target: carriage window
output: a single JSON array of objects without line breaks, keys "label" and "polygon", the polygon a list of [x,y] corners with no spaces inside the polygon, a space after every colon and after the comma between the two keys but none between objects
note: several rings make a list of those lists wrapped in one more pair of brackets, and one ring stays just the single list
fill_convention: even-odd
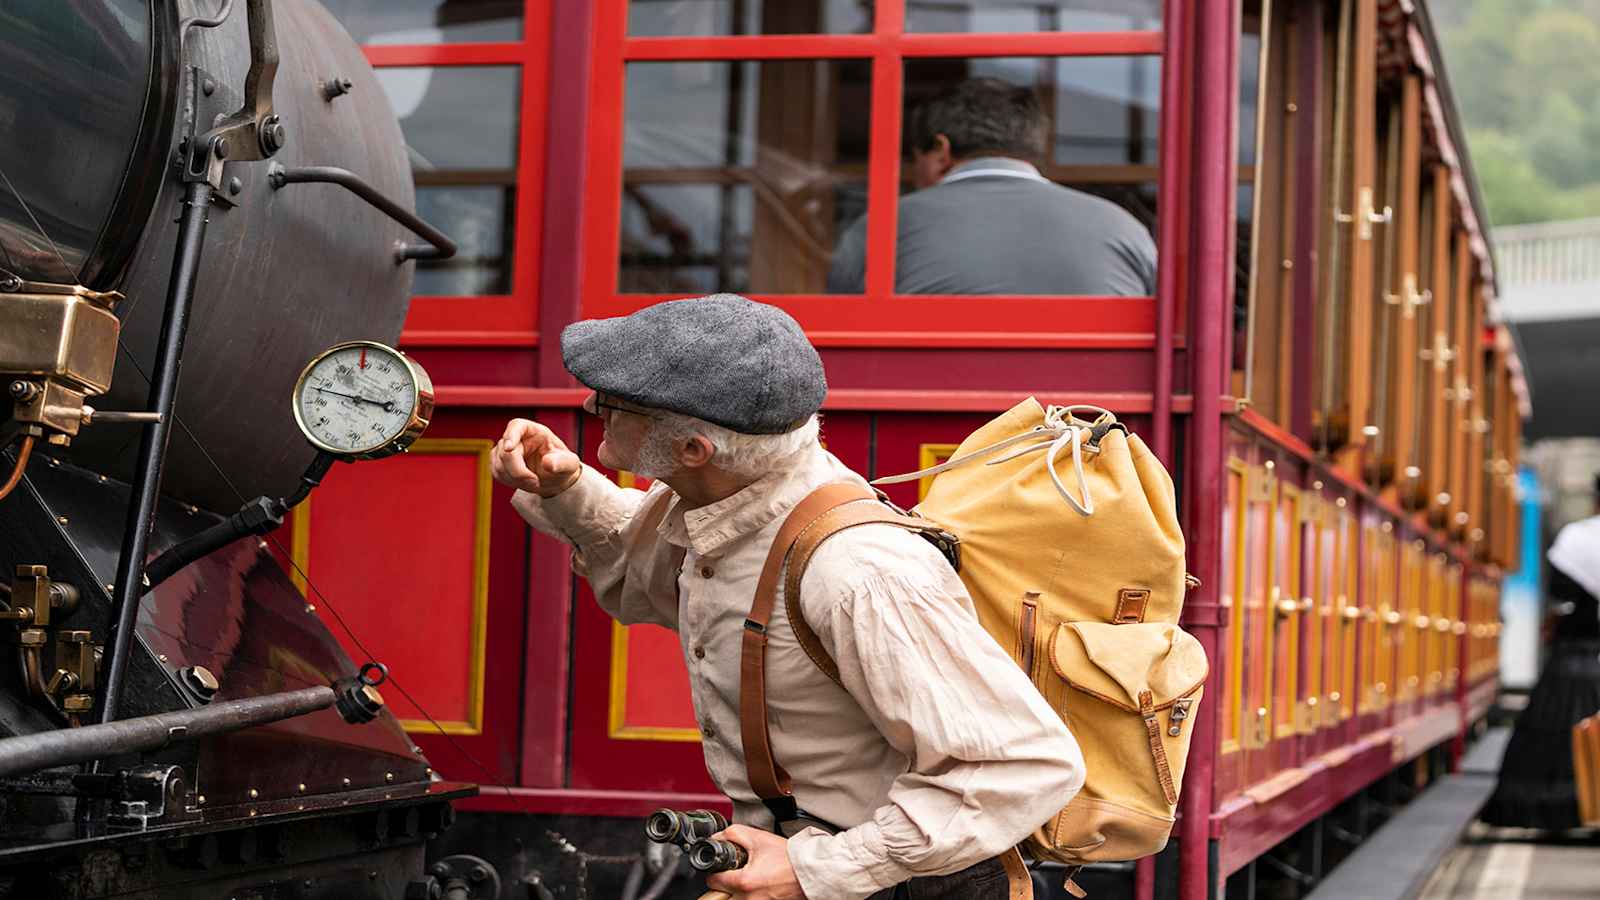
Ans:
[{"label": "carriage window", "polygon": [[[1154,238],[1160,102],[1160,59],[1153,57],[1050,57],[1042,58],[919,59],[905,61],[904,151],[895,271],[898,294],[1026,294],[1147,296],[1154,293],[1156,258]],[[864,229],[857,225],[844,235],[829,280],[836,290],[859,290],[864,270]]]},{"label": "carriage window", "polygon": [[1160,30],[1162,14],[1161,0],[909,0],[906,4],[906,29],[913,32],[1007,32],[1014,33],[1060,31],[1105,32],[1112,31]]},{"label": "carriage window", "polygon": [[466,42],[516,41],[522,38],[523,1],[519,0],[324,0],[324,4],[346,28],[357,43],[380,45],[403,45]]},{"label": "carriage window", "polygon": [[[454,237],[462,248],[453,260],[419,261],[413,292],[420,295],[460,296],[509,293],[511,281],[514,197],[516,188],[517,130],[520,69],[514,66],[456,66],[448,67],[387,67],[375,71],[400,120],[417,189],[416,207],[422,218]],[[461,140],[463,134],[473,134],[473,140]]]},{"label": "carriage window", "polygon": [[865,216],[871,67],[869,61],[776,60],[728,62],[636,63],[627,66],[619,290],[632,293],[819,293],[825,290],[835,247],[846,227]]},{"label": "carriage window", "polygon": [[873,28],[873,4],[866,0],[714,0],[630,0],[628,7],[628,33],[632,36],[686,36],[827,33],[868,33]]},{"label": "carriage window", "polygon": [[1233,389],[1264,416],[1286,427],[1291,426],[1291,386],[1304,349],[1296,350],[1296,339],[1306,339],[1295,320],[1293,298],[1300,260],[1297,247],[1304,240],[1296,231],[1299,207],[1308,197],[1294,166],[1302,151],[1300,143],[1303,116],[1297,113],[1301,91],[1296,43],[1302,30],[1313,26],[1306,15],[1278,4],[1247,1],[1244,7],[1239,57],[1237,223],[1233,360]]}]

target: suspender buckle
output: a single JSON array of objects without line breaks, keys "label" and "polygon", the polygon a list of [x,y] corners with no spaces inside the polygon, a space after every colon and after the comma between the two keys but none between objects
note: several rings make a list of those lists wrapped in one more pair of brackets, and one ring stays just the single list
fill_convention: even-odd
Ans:
[{"label": "suspender buckle", "polygon": [[764,636],[767,631],[766,625],[759,623],[747,618],[744,622],[744,627],[748,630]]}]

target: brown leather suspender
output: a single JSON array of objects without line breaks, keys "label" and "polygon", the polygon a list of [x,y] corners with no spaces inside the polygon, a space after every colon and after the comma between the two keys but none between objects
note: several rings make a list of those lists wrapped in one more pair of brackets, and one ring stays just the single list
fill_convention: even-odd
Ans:
[{"label": "brown leather suspender", "polygon": [[[808,563],[824,541],[844,530],[866,524],[887,524],[936,537],[942,549],[954,540],[931,522],[900,512],[883,502],[880,494],[862,485],[845,482],[822,486],[796,505],[780,528],[763,566],[742,641],[740,710],[742,742],[750,786],[781,824],[804,816],[793,800],[791,776],[774,760],[766,711],[765,674],[767,631],[776,602],[778,578],[783,577],[786,614],[800,645],[823,673],[842,687],[837,665],[805,620],[800,602],[800,586]],[[1033,900],[1032,881],[1021,855],[1014,847],[1000,856],[1008,878],[1009,900]]]},{"label": "brown leather suspender", "polygon": [[765,681],[766,630],[775,607],[778,578],[783,575],[786,612],[801,647],[830,679],[841,684],[836,664],[805,620],[799,601],[800,585],[807,564],[823,541],[843,530],[865,524],[888,524],[918,532],[939,532],[938,526],[915,517],[902,515],[880,502],[876,492],[859,484],[845,482],[826,485],[815,490],[792,510],[776,536],[759,578],[751,610],[746,620],[742,644],[740,713],[742,741],[749,781],[754,792],[778,814],[775,805],[792,808],[792,781],[773,756],[766,710]]}]

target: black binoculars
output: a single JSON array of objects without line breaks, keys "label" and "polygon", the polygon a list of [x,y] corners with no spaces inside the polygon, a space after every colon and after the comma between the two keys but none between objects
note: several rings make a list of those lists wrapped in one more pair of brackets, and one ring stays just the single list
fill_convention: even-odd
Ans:
[{"label": "black binoculars", "polygon": [[645,834],[653,842],[676,844],[686,851],[691,867],[705,873],[724,871],[742,867],[748,862],[748,853],[742,846],[728,841],[716,840],[711,836],[726,829],[729,823],[719,812],[708,810],[681,811],[669,809],[660,809],[650,815],[645,822]]}]

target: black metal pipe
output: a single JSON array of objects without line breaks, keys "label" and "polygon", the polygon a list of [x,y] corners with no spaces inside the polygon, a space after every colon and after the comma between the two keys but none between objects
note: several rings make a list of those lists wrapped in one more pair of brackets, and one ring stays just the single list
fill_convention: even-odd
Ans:
[{"label": "black metal pipe", "polygon": [[152,590],[173,574],[188,565],[243,537],[264,534],[281,526],[288,511],[300,503],[319,485],[336,458],[329,453],[319,453],[301,476],[301,483],[294,494],[286,499],[257,498],[247,503],[236,513],[170,548],[150,562],[146,568],[145,591]]},{"label": "black metal pipe", "polygon": [[432,247],[413,244],[402,245],[397,254],[397,263],[412,259],[446,259],[455,255],[458,247],[450,238],[412,212],[403,208],[349,170],[330,166],[315,166],[288,168],[275,164],[268,171],[269,184],[276,190],[288,184],[307,183],[328,183],[342,186],[430,243]]},{"label": "black metal pipe", "polygon": [[200,559],[249,534],[247,529],[235,516],[214,525],[176,545],[150,562],[146,570],[147,591],[152,590],[173,574],[194,561]]},{"label": "black metal pipe", "polygon": [[114,588],[114,612],[109,655],[106,659],[99,722],[114,722],[120,702],[143,583],[148,534],[156,506],[169,438],[184,342],[201,257],[211,201],[211,188],[204,182],[190,182],[187,187],[174,262],[146,408],[160,414],[161,420],[143,427]]},{"label": "black metal pipe", "polygon": [[138,717],[125,720],[0,739],[0,776],[8,776],[71,765],[123,754],[152,751],[176,742],[233,732],[314,712],[334,705],[337,696],[331,687],[318,686],[257,697],[220,702],[204,707]]}]

